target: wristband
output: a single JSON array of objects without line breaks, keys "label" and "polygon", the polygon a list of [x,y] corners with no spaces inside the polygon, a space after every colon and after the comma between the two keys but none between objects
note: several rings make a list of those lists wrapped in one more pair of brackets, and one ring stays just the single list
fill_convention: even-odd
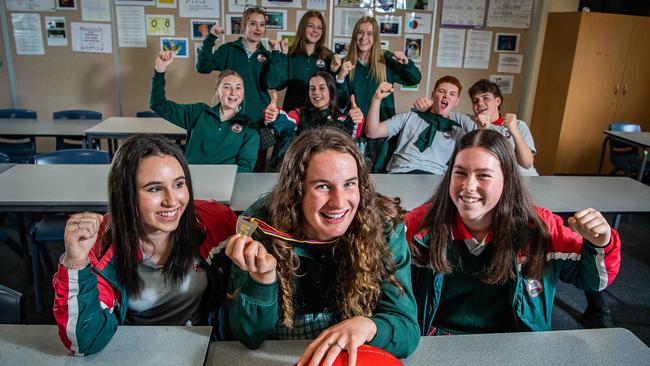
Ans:
[{"label": "wristband", "polygon": [[90,259],[87,255],[83,263],[79,265],[71,265],[66,263],[65,260],[65,252],[60,256],[59,260],[59,264],[63,266],[65,268],[69,270],[79,270],[83,269],[89,265],[90,263]]}]

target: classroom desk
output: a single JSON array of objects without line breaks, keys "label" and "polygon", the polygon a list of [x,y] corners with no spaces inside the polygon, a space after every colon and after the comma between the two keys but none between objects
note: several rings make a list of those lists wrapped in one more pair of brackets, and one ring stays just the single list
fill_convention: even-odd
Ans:
[{"label": "classroom desk", "polygon": [[207,326],[186,327],[182,326],[120,326],[114,336],[105,349],[96,354],[83,357],[72,356],[71,352],[63,346],[58,335],[58,328],[54,325],[0,325],[0,364],[7,365],[134,365],[141,366],[150,365],[154,366],[167,365],[203,365],[210,340],[211,327]]},{"label": "classroom desk", "polygon": [[160,117],[152,118],[124,117],[111,117],[86,130],[85,134],[88,141],[93,139],[106,138],[109,142],[109,152],[112,158],[113,150],[117,148],[117,144],[113,142],[115,139],[125,138],[138,133],[154,133],[161,134],[177,141],[177,143],[186,136],[186,130],[171,123]]},{"label": "classroom desk", "polygon": [[[491,334],[455,336],[422,337],[415,353],[403,361],[406,366],[457,365],[618,365],[647,365],[650,358],[650,349],[630,331],[620,328],[605,329]],[[258,350],[250,350],[238,342],[211,342],[205,365],[210,366],[224,365],[233,366],[285,366],[294,364],[308,344],[308,341],[265,341]]]},{"label": "classroom desk", "polygon": [[61,119],[57,120],[51,119],[40,119],[0,119],[0,135],[5,136],[10,136],[15,138],[24,137],[54,137],[71,136],[85,138],[85,131],[98,124],[100,120],[83,120]]},{"label": "classroom desk", "polygon": [[[642,212],[650,212],[650,188],[630,178],[623,177],[552,176],[541,176],[537,177],[524,177],[536,205],[547,208],[555,212],[574,212],[583,208],[591,207],[603,212],[625,213]],[[372,174],[371,178],[378,192],[391,197],[400,197],[402,206],[408,211],[426,202],[430,198],[442,179],[442,176],[430,175],[386,174]],[[231,205],[232,210],[238,212],[245,210],[262,194],[270,191],[277,180],[278,173],[239,173],[236,178]]]},{"label": "classroom desk", "polygon": [[[0,211],[23,212],[67,212],[83,210],[106,211],[107,203],[107,181],[110,165],[64,165],[37,165],[19,164],[0,175]],[[237,165],[191,165],[190,169],[193,179],[195,199],[212,199],[222,203],[229,204],[231,200]]]},{"label": "classroom desk", "polygon": [[642,163],[638,175],[637,180],[641,181],[642,180],[646,165],[648,156],[648,149],[650,146],[650,132],[632,132],[610,131],[606,130],[602,132],[606,134],[601,150],[598,169],[598,174],[600,174],[604,158],[606,147],[608,140],[612,140],[632,146],[641,148],[643,152]]},{"label": "classroom desk", "polygon": [[5,171],[16,165],[15,163],[0,163],[0,174]]}]

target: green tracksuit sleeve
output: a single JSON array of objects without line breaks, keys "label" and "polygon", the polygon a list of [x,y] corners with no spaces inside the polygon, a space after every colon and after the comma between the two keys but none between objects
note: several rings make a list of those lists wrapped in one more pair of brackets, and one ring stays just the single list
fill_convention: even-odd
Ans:
[{"label": "green tracksuit sleeve", "polygon": [[287,84],[288,76],[288,57],[287,55],[277,51],[272,51],[274,52],[270,52],[269,61],[269,69],[266,75],[266,79],[267,85],[269,89],[277,90],[281,90],[285,88]]},{"label": "green tracksuit sleeve", "polygon": [[400,358],[410,355],[415,349],[419,342],[419,326],[416,318],[417,306],[413,293],[411,284],[410,255],[405,235],[405,224],[400,224],[394,230],[388,241],[388,245],[391,251],[395,268],[395,279],[403,286],[403,293],[386,279],[382,284],[382,293],[380,297],[378,306],[371,317],[377,327],[376,335],[369,345],[381,348]]},{"label": "green tracksuit sleeve", "polygon": [[155,70],[152,82],[150,97],[150,106],[151,110],[157,113],[161,117],[178,126],[189,130],[193,128],[202,110],[204,109],[203,104],[179,104],[166,99],[165,92],[165,73],[160,73]]},{"label": "green tracksuit sleeve", "polygon": [[245,173],[252,172],[256,162],[259,149],[260,138],[258,133],[256,129],[252,128],[248,128],[242,144],[241,148],[237,157],[238,173]]},{"label": "green tracksuit sleeve", "polygon": [[224,66],[222,61],[224,58],[220,51],[223,47],[219,47],[216,51],[213,52],[213,48],[217,39],[213,34],[209,34],[205,39],[201,48],[198,54],[198,57],[196,63],[196,70],[200,73],[207,74],[215,70],[223,70]]},{"label": "green tracksuit sleeve", "polygon": [[386,64],[388,82],[397,83],[404,85],[414,85],[419,83],[422,77],[419,69],[415,65],[413,61],[409,60],[407,64],[403,64],[393,59],[393,54],[389,51],[385,51],[384,56]]},{"label": "green tracksuit sleeve", "polygon": [[249,348],[258,348],[270,335],[279,317],[278,304],[277,300],[278,286],[277,282],[268,285],[258,283],[251,278],[247,272],[240,269],[237,265],[233,264],[231,275],[231,291],[232,297],[229,302],[229,319],[231,330],[236,339]]}]

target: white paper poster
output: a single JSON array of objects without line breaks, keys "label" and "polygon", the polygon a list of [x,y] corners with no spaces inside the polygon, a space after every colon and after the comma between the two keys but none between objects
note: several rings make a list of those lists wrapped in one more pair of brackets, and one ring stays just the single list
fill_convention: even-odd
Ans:
[{"label": "white paper poster", "polygon": [[461,29],[453,29],[441,28],[439,34],[437,56],[436,66],[440,67],[461,68],[462,64],[465,39],[465,30]]},{"label": "white paper poster", "polygon": [[117,29],[118,35],[118,47],[131,48],[146,48],[145,17],[145,11],[143,6],[116,6]]},{"label": "white paper poster", "polygon": [[512,94],[512,90],[514,77],[513,75],[490,75],[489,80],[497,84],[503,95],[504,94]]},{"label": "white paper poster", "polygon": [[498,67],[497,72],[502,73],[513,73],[517,74],[521,73],[522,66],[523,62],[523,54],[509,54],[505,53],[503,54],[499,54]]},{"label": "white paper poster", "polygon": [[47,42],[48,46],[66,46],[68,45],[65,22],[65,17],[55,17],[45,16],[45,23],[47,38]]},{"label": "white paper poster", "polygon": [[183,0],[179,2],[179,11],[180,17],[195,18],[220,18],[220,0]]},{"label": "white paper poster", "polygon": [[432,14],[424,13],[405,13],[405,22],[404,29],[405,33],[433,34],[432,29]]},{"label": "white paper poster", "polygon": [[35,13],[11,13],[14,37],[17,55],[44,55],[44,49],[41,24],[40,19],[40,15]]},{"label": "white paper poster", "polygon": [[525,29],[530,28],[533,0],[490,0],[487,18],[487,27],[518,28]]},{"label": "white paper poster", "polygon": [[109,0],[81,0],[81,12],[83,21],[102,21],[111,22],[110,5]]},{"label": "white paper poster", "polygon": [[334,8],[334,36],[350,36],[358,19],[366,15],[372,15],[369,9],[340,8]]},{"label": "white paper poster", "polygon": [[6,0],[6,10],[9,11],[55,11],[55,4],[54,0]]},{"label": "white paper poster", "polygon": [[104,23],[93,23],[71,22],[71,30],[72,50],[78,52],[101,53],[112,53],[112,46],[111,25]]},{"label": "white paper poster", "polygon": [[257,4],[256,0],[228,0],[228,6],[229,12],[242,12],[245,10],[245,6],[247,5],[254,6]]},{"label": "white paper poster", "polygon": [[491,47],[492,35],[492,31],[481,31],[469,30],[468,32],[465,53],[464,68],[479,69],[487,69],[489,66]]},{"label": "white paper poster", "polygon": [[291,8],[300,8],[302,5],[302,0],[262,0],[261,3],[262,6],[268,8],[272,7]]},{"label": "white paper poster", "polygon": [[462,26],[467,27],[482,28],[484,24],[486,0],[443,0],[441,22],[441,26]]},{"label": "white paper poster", "polygon": [[325,10],[327,9],[328,1],[326,0],[307,0],[306,5],[306,9],[321,10]]},{"label": "white paper poster", "polygon": [[114,0],[115,5],[126,5],[145,6],[152,6],[156,5],[156,0]]},{"label": "white paper poster", "polygon": [[170,14],[146,14],[146,23],[147,35],[168,36],[175,36],[175,27],[174,16]]}]

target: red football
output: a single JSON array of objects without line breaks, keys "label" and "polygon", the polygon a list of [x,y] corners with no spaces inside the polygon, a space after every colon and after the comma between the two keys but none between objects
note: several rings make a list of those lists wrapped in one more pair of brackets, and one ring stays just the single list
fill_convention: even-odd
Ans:
[{"label": "red football", "polygon": [[[397,358],[391,354],[379,348],[367,345],[363,345],[357,348],[357,359],[356,366],[403,366],[403,363]],[[332,366],[348,366],[348,355],[346,350],[343,350],[336,358]]]}]

